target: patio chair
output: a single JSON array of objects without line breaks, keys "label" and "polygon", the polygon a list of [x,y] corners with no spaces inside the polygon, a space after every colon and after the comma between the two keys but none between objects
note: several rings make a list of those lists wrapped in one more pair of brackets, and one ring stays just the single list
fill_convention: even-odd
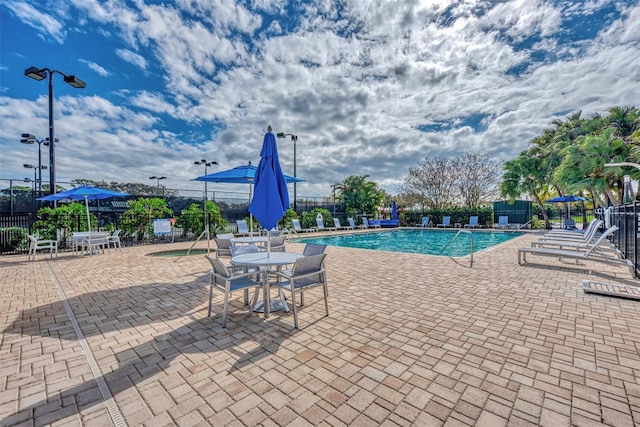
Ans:
[{"label": "patio chair", "polygon": [[346,226],[342,226],[338,218],[333,218],[335,230],[349,230],[355,228],[350,225]]},{"label": "patio chair", "polygon": [[480,226],[478,222],[478,216],[470,216],[469,223],[467,224],[465,224],[464,228],[479,228]]},{"label": "patio chair", "polygon": [[423,216],[420,224],[417,224],[417,226],[424,227],[428,227],[430,222],[430,217],[428,216]]},{"label": "patio chair", "polygon": [[349,223],[351,227],[355,229],[355,228],[364,229],[362,228],[367,228],[364,224],[358,225],[356,226],[355,222],[353,218],[349,217],[348,220]]},{"label": "patio chair", "polygon": [[119,237],[120,231],[121,230],[117,229],[111,235],[107,237],[108,243],[109,245],[113,245],[114,251],[117,247],[117,249],[121,250],[121,242]]},{"label": "patio chair", "polygon": [[307,233],[308,232],[312,232],[316,230],[312,228],[306,228],[304,229],[301,227],[299,219],[295,218],[294,218],[290,221],[292,221],[292,225],[294,229],[294,231],[299,233],[303,232]]},{"label": "patio chair", "polygon": [[527,263],[526,254],[557,257],[561,262],[565,259],[576,259],[576,265],[580,265],[578,261],[592,261],[605,263],[609,265],[619,265],[628,267],[633,277],[636,277],[634,264],[629,260],[611,257],[611,253],[607,249],[607,237],[619,229],[617,226],[610,226],[587,251],[572,250],[540,247],[522,247],[518,249],[518,261],[519,265],[523,265]]},{"label": "patio chair", "polygon": [[301,293],[300,306],[304,306],[304,300],[303,296],[304,292],[312,288],[321,286],[323,289],[323,293],[326,316],[329,316],[328,303],[328,291],[325,266],[324,265],[326,254],[312,255],[306,256],[297,260],[290,273],[282,271],[273,273],[282,281],[273,282],[273,285],[279,288],[290,292],[293,309],[294,319],[294,327],[298,330],[298,317],[296,301],[296,294]]},{"label": "patio chair", "polygon": [[[249,289],[254,288],[258,291],[263,288],[263,284],[261,280],[255,280],[255,272],[249,272],[238,274],[233,274],[219,259],[210,257],[206,254],[205,257],[211,264],[212,268],[210,275],[210,289],[209,298],[208,317],[211,317],[213,309],[213,292],[214,288],[222,292],[224,297],[222,325],[226,329],[226,325],[229,303],[229,297],[234,291],[245,290],[248,292]],[[257,299],[255,298],[249,313],[252,312]]]},{"label": "patio chair", "polygon": [[499,222],[494,225],[494,228],[498,229],[498,228],[502,229],[509,228],[510,226],[508,216],[499,216],[498,221]]},{"label": "patio chair", "polygon": [[231,233],[225,233],[223,234],[219,234],[214,237],[215,242],[217,247],[215,251],[216,251],[216,258],[220,258],[220,256],[227,256],[231,257],[231,245],[232,247],[231,239],[235,236]]},{"label": "patio chair", "polygon": [[369,223],[368,219],[367,218],[363,216],[362,219],[364,228],[381,228],[380,224],[376,223],[375,224]]},{"label": "patio chair", "polygon": [[303,254],[306,258],[306,256],[311,256],[321,254],[325,252],[326,248],[327,245],[321,244],[319,244],[307,243],[304,248],[303,250]]},{"label": "patio chair", "polygon": [[33,235],[28,235],[29,242],[28,260],[35,260],[35,255],[37,250],[41,250],[48,249],[50,253],[50,258],[53,258],[53,253],[55,253],[57,259],[58,253],[58,248],[57,241],[53,240],[39,240]]},{"label": "patio chair", "polygon": [[[232,245],[230,248],[232,258],[233,257],[244,254],[256,253],[261,252],[256,244],[249,244],[247,245]],[[241,274],[251,272],[257,275],[256,280],[260,280],[259,274],[261,269],[254,267],[241,266],[237,265],[232,265],[227,268],[235,274]],[[248,289],[244,289],[244,304],[248,306],[249,300],[248,293]],[[254,294],[254,298],[258,297]]]},{"label": "patio chair", "polygon": [[325,227],[324,224],[323,219],[319,217],[320,218],[316,218],[317,230],[320,231],[334,231],[337,230],[333,227]]},{"label": "patio chair", "polygon": [[251,234],[248,228],[248,226],[246,220],[236,220],[237,228],[237,233],[235,233],[239,236],[245,235],[249,235]]},{"label": "patio chair", "polygon": [[445,228],[447,227],[451,227],[451,222],[450,224],[451,217],[449,216],[444,216],[443,219],[442,223],[436,225],[436,227],[441,227]]},{"label": "patio chair", "polygon": [[273,236],[272,234],[269,244],[265,243],[260,246],[260,250],[267,251],[268,248],[272,252],[286,252],[286,235],[282,234],[283,235]]}]

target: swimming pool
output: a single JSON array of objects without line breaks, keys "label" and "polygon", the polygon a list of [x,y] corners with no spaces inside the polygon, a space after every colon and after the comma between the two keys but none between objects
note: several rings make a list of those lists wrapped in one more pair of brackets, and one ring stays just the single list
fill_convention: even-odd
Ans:
[{"label": "swimming pool", "polygon": [[[458,257],[465,256],[470,253],[470,241],[468,233],[461,233],[456,240],[447,247],[445,252],[439,253],[456,234],[460,230],[434,230],[400,229],[399,230],[365,233],[359,233],[297,238],[291,240],[294,242],[324,244],[331,246],[378,250]],[[522,235],[522,233],[511,232],[473,231],[474,253]]]}]

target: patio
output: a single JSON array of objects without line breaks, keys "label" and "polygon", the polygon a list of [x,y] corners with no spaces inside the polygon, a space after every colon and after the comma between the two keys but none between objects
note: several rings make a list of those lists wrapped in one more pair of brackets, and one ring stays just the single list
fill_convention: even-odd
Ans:
[{"label": "patio", "polygon": [[[124,248],[111,254],[80,258],[64,252],[54,261],[39,252],[35,262],[26,262],[26,256],[0,256],[0,425],[8,425],[201,425],[421,425],[546,425],[550,426],[589,425],[631,426],[640,423],[640,301],[583,293],[583,279],[635,285],[627,269],[592,263],[593,270],[560,263],[556,259],[530,257],[538,265],[517,266],[517,249],[536,239],[531,233],[475,255],[473,267],[464,259],[329,247],[327,260],[330,316],[325,318],[320,288],[309,292],[299,316],[301,330],[294,330],[292,313],[276,312],[266,322],[260,314],[246,315],[240,293],[234,296],[226,329],[221,328],[221,295],[214,297],[215,318],[207,318],[209,264],[202,256],[174,257],[147,257],[145,253],[190,247],[191,242]],[[69,318],[59,290],[64,291],[78,323]],[[287,251],[302,252],[302,244],[288,243]]]}]

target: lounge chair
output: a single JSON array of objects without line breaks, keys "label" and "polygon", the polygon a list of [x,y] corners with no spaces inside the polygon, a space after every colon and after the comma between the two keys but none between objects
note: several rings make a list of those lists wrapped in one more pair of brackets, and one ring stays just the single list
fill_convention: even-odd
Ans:
[{"label": "lounge chair", "polygon": [[355,228],[350,225],[346,226],[342,226],[338,218],[334,218],[333,221],[334,221],[334,225],[336,230],[349,230]]},{"label": "lounge chair", "polygon": [[350,217],[349,216],[348,221],[350,225],[353,229],[358,228],[360,229],[367,228],[366,226],[362,224],[360,225],[356,225],[354,219]]},{"label": "lounge chair", "polygon": [[246,220],[236,220],[237,227],[237,231],[236,235],[240,236],[247,235],[251,235],[250,230],[249,232],[248,226]]},{"label": "lounge chair", "polygon": [[592,246],[586,251],[537,247],[521,247],[518,251],[518,264],[522,265],[527,263],[526,255],[529,254],[533,255],[557,257],[561,262],[565,259],[574,259],[577,261],[592,261],[605,263],[611,265],[619,265],[628,267],[633,277],[635,277],[635,268],[633,263],[627,259],[612,258],[610,252],[607,247],[607,237],[619,229],[617,226],[612,226],[604,232]]},{"label": "lounge chair", "polygon": [[[596,235],[597,228],[595,227],[590,230],[588,234],[584,235],[582,239],[576,239],[568,238],[564,239],[559,237],[553,238],[542,238],[531,243],[531,247],[555,247],[560,249],[579,250],[589,250],[601,236]],[[600,245],[602,249],[619,256],[622,254],[614,245],[607,241],[603,241]]]},{"label": "lounge chair", "polygon": [[369,223],[369,222],[366,217],[362,217],[363,225],[364,227],[362,228],[381,228],[380,224],[378,223]]},{"label": "lounge chair", "polygon": [[572,238],[576,240],[581,240],[595,228],[597,232],[597,230],[603,223],[603,221],[596,218],[594,218],[588,225],[584,230],[553,230],[545,234],[544,238],[556,238],[560,237],[565,238]]},{"label": "lounge chair", "polygon": [[510,226],[508,216],[499,216],[498,221],[499,222],[494,225],[494,228],[499,229],[499,228],[502,229],[510,228]]},{"label": "lounge chair", "polygon": [[336,229],[337,228],[331,227],[325,227],[323,221],[324,220],[320,217],[318,217],[317,219],[316,217],[317,229],[319,231],[335,231]]},{"label": "lounge chair", "polygon": [[438,226],[435,227],[441,227],[445,228],[447,227],[451,227],[451,222],[450,224],[451,217],[449,216],[444,216],[443,219],[442,223],[436,225]]},{"label": "lounge chair", "polygon": [[464,226],[466,228],[473,228],[480,227],[480,226],[478,222],[478,216],[470,216],[469,223]]},{"label": "lounge chair", "polygon": [[420,224],[417,224],[417,226],[424,227],[429,227],[430,221],[430,217],[428,216],[423,216]]},{"label": "lounge chair", "polygon": [[57,241],[53,240],[38,240],[34,235],[28,235],[29,241],[30,241],[28,255],[28,260],[35,260],[35,255],[37,250],[48,249],[50,253],[50,258],[53,258],[53,253],[55,253],[57,259],[58,254],[58,250]]},{"label": "lounge chair", "polygon": [[307,228],[303,229],[300,224],[299,219],[295,218],[291,220],[294,231],[298,233],[304,232],[306,232],[304,233],[316,231],[315,230],[314,228]]}]

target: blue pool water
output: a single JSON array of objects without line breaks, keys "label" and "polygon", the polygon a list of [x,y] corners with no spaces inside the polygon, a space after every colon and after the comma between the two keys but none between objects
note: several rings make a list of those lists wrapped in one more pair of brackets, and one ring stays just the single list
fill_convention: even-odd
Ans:
[{"label": "blue pool water", "polygon": [[[344,247],[424,254],[456,257],[465,256],[470,253],[470,238],[468,233],[462,233],[452,242],[441,255],[440,252],[455,235],[460,230],[432,230],[400,229],[399,230],[365,233],[359,233],[299,238],[291,240],[300,243],[313,243]],[[507,232],[473,231],[474,247],[474,253],[522,235],[522,233],[514,232]]]}]

